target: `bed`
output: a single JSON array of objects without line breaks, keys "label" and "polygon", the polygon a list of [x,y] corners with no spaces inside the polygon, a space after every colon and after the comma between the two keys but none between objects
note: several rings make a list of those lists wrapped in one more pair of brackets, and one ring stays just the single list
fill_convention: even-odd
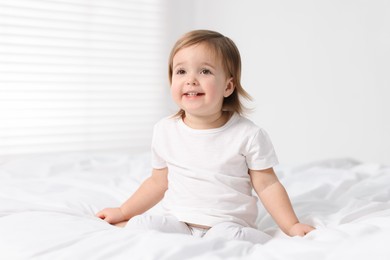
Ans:
[{"label": "bed", "polygon": [[[112,153],[67,153],[47,155],[23,156],[15,158],[3,158],[0,162],[0,259],[170,259],[285,259],[289,260],[320,259],[390,259],[390,166],[372,163],[364,163],[351,159],[336,159],[295,166],[279,165],[276,170],[281,181],[287,189],[297,214],[302,221],[314,225],[317,229],[304,237],[287,237],[279,229],[261,206],[258,227],[273,237],[267,244],[252,244],[248,242],[223,240],[223,238],[205,239],[178,234],[167,234],[154,231],[140,232],[129,229],[112,226],[94,216],[97,211],[105,207],[120,205],[150,173],[150,153],[129,154],[120,152]],[[158,214],[160,210],[158,205],[147,214]]]}]

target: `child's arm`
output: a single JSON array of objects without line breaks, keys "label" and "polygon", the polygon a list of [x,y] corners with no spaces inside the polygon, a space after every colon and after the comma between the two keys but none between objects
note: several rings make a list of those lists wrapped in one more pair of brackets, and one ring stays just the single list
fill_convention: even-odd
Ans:
[{"label": "child's arm", "polygon": [[272,167],[265,170],[250,170],[251,181],[254,188],[264,206],[282,230],[289,236],[304,236],[315,228],[311,226],[300,223],[294,211],[287,193],[285,189],[278,179]]},{"label": "child's arm", "polygon": [[167,167],[162,169],[153,169],[152,174],[149,178],[144,181],[131,197],[124,202],[120,207],[116,208],[108,208],[104,209],[95,215],[111,224],[116,224],[121,222],[126,221],[135,216],[143,213],[154,206],[163,198],[166,191],[168,187],[168,182],[167,177],[168,171]]}]

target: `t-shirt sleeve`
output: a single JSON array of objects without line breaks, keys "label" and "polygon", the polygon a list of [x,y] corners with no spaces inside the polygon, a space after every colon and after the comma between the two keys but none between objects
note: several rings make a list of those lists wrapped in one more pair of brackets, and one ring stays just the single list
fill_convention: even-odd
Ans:
[{"label": "t-shirt sleeve", "polygon": [[249,145],[248,150],[246,156],[246,161],[249,169],[256,170],[260,170],[267,169],[273,167],[278,164],[278,159],[274,149],[274,147],[268,135],[265,130],[259,129],[253,138]]},{"label": "t-shirt sleeve", "polygon": [[151,163],[153,168],[156,169],[161,169],[167,167],[166,161],[162,158],[161,153],[161,144],[160,140],[161,136],[161,133],[157,124],[154,126],[152,139],[151,156],[152,154]]}]

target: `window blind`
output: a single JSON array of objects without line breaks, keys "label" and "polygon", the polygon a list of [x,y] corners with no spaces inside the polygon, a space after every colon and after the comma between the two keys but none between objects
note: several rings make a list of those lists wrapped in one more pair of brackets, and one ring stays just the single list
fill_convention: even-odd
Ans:
[{"label": "window blind", "polygon": [[163,100],[167,86],[165,56],[163,50],[165,35],[164,20],[165,8],[161,0],[24,0],[6,1],[0,0],[0,155],[114,149],[149,148],[153,125],[164,113],[165,104]]}]

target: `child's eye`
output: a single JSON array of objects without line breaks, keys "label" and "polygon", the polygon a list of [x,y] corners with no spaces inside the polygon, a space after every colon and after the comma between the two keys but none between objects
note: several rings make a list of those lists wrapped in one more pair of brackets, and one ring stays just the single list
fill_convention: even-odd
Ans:
[{"label": "child's eye", "polygon": [[208,69],[202,69],[201,72],[201,74],[207,74],[205,75],[210,74],[211,74],[211,71]]},{"label": "child's eye", "polygon": [[182,74],[185,74],[185,70],[183,69],[178,69],[177,71],[176,69],[176,74],[180,74],[178,75]]}]

